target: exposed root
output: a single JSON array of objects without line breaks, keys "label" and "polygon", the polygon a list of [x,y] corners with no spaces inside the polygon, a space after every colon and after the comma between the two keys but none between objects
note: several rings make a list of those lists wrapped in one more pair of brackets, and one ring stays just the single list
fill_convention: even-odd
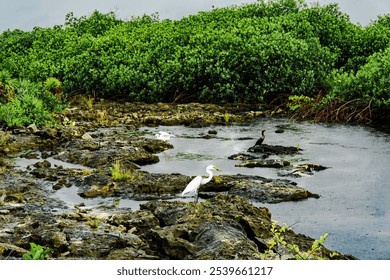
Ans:
[{"label": "exposed root", "polygon": [[326,104],[321,104],[322,97],[318,97],[315,101],[303,104],[289,117],[294,120],[299,120],[312,119],[317,122],[333,122],[360,123],[371,124],[373,116],[373,112],[372,99],[368,102],[364,100],[360,99],[355,99],[348,101],[341,101],[339,100],[331,101]]}]

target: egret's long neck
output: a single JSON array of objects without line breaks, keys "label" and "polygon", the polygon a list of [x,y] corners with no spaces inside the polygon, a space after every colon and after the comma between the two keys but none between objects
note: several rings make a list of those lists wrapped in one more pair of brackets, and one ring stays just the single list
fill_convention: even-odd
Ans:
[{"label": "egret's long neck", "polygon": [[211,181],[211,180],[213,176],[213,174],[211,170],[206,170],[206,172],[210,175],[206,178],[205,178],[203,182],[205,183],[203,184],[205,184]]}]

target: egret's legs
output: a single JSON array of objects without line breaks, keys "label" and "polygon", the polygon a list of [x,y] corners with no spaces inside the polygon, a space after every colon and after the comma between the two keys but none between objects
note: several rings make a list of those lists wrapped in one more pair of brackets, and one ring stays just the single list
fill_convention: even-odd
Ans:
[{"label": "egret's legs", "polygon": [[198,190],[196,190],[195,195],[195,203],[198,203]]}]

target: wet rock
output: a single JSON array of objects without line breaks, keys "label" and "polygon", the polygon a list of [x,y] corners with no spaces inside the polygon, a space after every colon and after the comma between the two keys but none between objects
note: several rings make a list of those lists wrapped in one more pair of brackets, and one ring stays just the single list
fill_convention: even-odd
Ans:
[{"label": "wet rock", "polygon": [[144,173],[142,178],[138,179],[131,183],[131,188],[123,188],[118,191],[122,196],[127,197],[130,191],[137,197],[141,198],[141,197],[145,198],[144,194],[158,194],[157,198],[162,196],[160,195],[167,194],[174,195],[182,192],[185,187],[190,181],[191,177],[179,174],[154,174]]},{"label": "wet rock", "polygon": [[[196,231],[196,237],[193,243],[201,249],[194,254],[194,259],[206,260],[211,259],[217,260],[222,259],[235,259],[239,260],[248,259],[261,259],[258,248],[255,242],[249,239],[245,231],[237,221],[217,221],[215,222],[203,222]],[[208,246],[204,246],[203,244],[208,244]],[[266,247],[264,243],[262,247]]]},{"label": "wet rock", "polygon": [[233,187],[229,190],[229,194],[247,198],[258,202],[267,203],[278,203],[288,201],[297,201],[306,199],[311,198],[319,198],[319,195],[311,193],[305,189],[295,186],[291,184],[286,184],[282,182],[276,183],[256,183],[248,181],[244,181],[240,182],[235,182]]},{"label": "wet rock", "polygon": [[[235,154],[228,157],[228,159],[235,160],[254,160],[260,158],[256,155],[245,153],[237,153],[239,154]],[[267,157],[266,155],[265,158]]]},{"label": "wet rock", "polygon": [[49,168],[51,167],[51,163],[49,161],[45,160],[44,161],[35,163],[34,166],[34,167],[39,168]]},{"label": "wet rock", "polygon": [[41,137],[41,138],[48,139],[55,139],[59,137],[60,135],[60,131],[58,129],[54,128],[43,128],[35,133],[35,135],[37,135]]},{"label": "wet rock", "polygon": [[131,231],[138,234],[138,235],[142,235],[148,232],[152,228],[160,228],[160,222],[158,218],[149,210],[144,210],[142,206],[141,209],[134,212],[127,211],[127,213],[116,213],[112,216],[108,222],[113,225],[118,226],[116,227],[123,226],[126,231]]},{"label": "wet rock", "polygon": [[317,164],[306,163],[308,164],[300,164],[295,167],[296,168],[300,170],[309,172],[316,171],[320,171],[330,168]]},{"label": "wet rock", "polygon": [[288,201],[293,201],[302,200],[310,198],[319,198],[319,195],[314,194],[299,186],[294,182],[289,180],[273,179],[265,178],[260,176],[240,175],[226,176],[218,176],[216,181],[215,179],[209,183],[201,187],[199,196],[203,197],[202,191],[215,192],[226,191],[230,194],[253,200],[258,202],[267,203],[278,203]]},{"label": "wet rock", "polygon": [[303,150],[298,147],[289,147],[278,145],[274,145],[262,144],[260,145],[256,145],[252,147],[249,148],[248,151],[249,152],[257,154],[261,154],[269,156],[272,155],[291,155],[298,154]]},{"label": "wet rock", "polygon": [[314,172],[316,172],[324,170],[330,168],[318,164],[314,164],[308,163],[306,164],[302,164],[291,166],[289,168],[282,170],[280,170],[276,173],[280,176],[301,177],[310,176],[314,174]]},{"label": "wet rock", "polygon": [[62,178],[58,180],[57,183],[55,183],[52,187],[53,190],[58,190],[64,187],[68,187],[72,186],[68,183],[67,182],[64,178]]},{"label": "wet rock", "polygon": [[67,235],[72,237],[72,242],[68,247],[69,255],[75,258],[81,258],[85,259],[86,257],[92,259],[105,259],[109,255],[113,248],[120,247],[124,247],[127,241],[125,240],[123,235],[109,234],[102,232],[81,231],[71,230],[73,231],[66,230]]},{"label": "wet rock", "polygon": [[199,138],[208,139],[212,139],[216,138],[216,136],[211,134],[205,134],[207,135],[203,135]]},{"label": "wet rock", "polygon": [[31,174],[37,178],[48,178],[49,176],[49,174],[47,170],[41,169],[35,169],[30,172],[30,174]]},{"label": "wet rock", "polygon": [[[254,232],[261,233],[265,233],[261,230],[251,229],[249,223],[243,221],[244,215],[247,220],[252,220],[251,226],[257,224],[257,227],[263,227],[270,222],[269,212],[264,208],[258,208],[251,205],[239,198],[223,195],[219,195],[212,199],[210,203],[196,204],[188,204],[180,202],[151,202],[141,206],[141,208],[150,210],[160,221],[160,228],[152,231],[147,235],[147,239],[154,245],[151,249],[157,251],[162,258],[175,259],[253,259],[253,254],[259,252],[259,246],[252,240]],[[167,218],[173,215],[173,219]]]},{"label": "wet rock", "polygon": [[86,198],[103,197],[109,196],[113,194],[114,194],[117,188],[116,184],[113,182],[112,182],[102,186],[96,185],[89,186],[87,190],[77,193],[82,197]]},{"label": "wet rock", "polygon": [[[286,146],[276,145],[260,144],[262,145],[256,145],[249,148],[246,153],[240,153],[232,155],[228,157],[229,159],[238,160],[246,160],[265,159],[271,156],[277,155],[281,156],[290,155],[300,154],[300,150],[301,152],[303,150],[298,147],[290,147]],[[260,161],[260,165],[261,163],[263,161]],[[263,162],[266,163],[266,161]]]},{"label": "wet rock", "polygon": [[247,168],[262,167],[281,168],[285,167],[290,165],[290,162],[286,160],[268,159],[266,160],[259,160],[245,161],[235,165],[237,167],[249,167]]},{"label": "wet rock", "polygon": [[[206,203],[191,203],[159,201],[151,202],[141,205],[143,211],[149,211],[159,219],[160,226],[152,229],[145,234],[146,240],[150,246],[150,250],[163,259],[261,259],[261,255],[267,248],[266,243],[272,235],[270,231],[272,224],[270,213],[266,208],[255,207],[246,200],[235,196],[219,194]],[[299,245],[302,248],[309,249],[314,239],[298,235],[289,230],[284,238]],[[174,216],[174,219],[167,219],[168,216]],[[324,254],[331,253],[324,249]]]}]

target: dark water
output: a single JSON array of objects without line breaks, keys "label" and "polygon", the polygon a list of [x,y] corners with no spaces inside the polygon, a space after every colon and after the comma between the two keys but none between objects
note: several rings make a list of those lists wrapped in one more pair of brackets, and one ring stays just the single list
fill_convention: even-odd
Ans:
[{"label": "dark water", "polygon": [[[170,140],[174,148],[159,154],[160,162],[142,169],[152,172],[170,173],[175,172],[190,175],[206,174],[204,170],[207,165],[213,163],[223,170],[220,174],[250,174],[277,178],[276,170],[271,168],[251,168],[233,167],[237,162],[226,158],[231,155],[243,151],[254,144],[262,129],[267,129],[267,137],[264,143],[275,145],[298,146],[303,149],[302,155],[294,156],[293,160],[320,164],[331,168],[317,173],[312,176],[291,179],[310,191],[321,195],[320,199],[310,199],[305,201],[276,204],[256,204],[270,208],[273,219],[290,226],[297,232],[317,238],[325,233],[330,234],[325,243],[328,248],[363,259],[390,259],[390,135],[371,128],[361,126],[339,125],[328,126],[308,123],[292,123],[282,119],[262,119],[244,126],[235,126],[213,127],[218,132],[217,139],[207,139],[193,138],[206,133],[211,128],[188,128],[180,126],[152,128],[145,129],[154,132],[162,129],[178,136]],[[278,124],[286,126],[284,133],[278,135],[274,132]],[[254,140],[237,140],[241,137],[252,137]]]}]

